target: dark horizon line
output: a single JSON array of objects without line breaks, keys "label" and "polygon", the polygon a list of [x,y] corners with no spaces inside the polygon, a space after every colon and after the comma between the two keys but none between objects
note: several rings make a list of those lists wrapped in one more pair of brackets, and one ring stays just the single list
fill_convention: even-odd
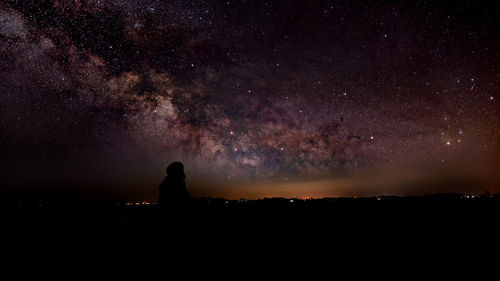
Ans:
[{"label": "dark horizon line", "polygon": [[[496,199],[500,198],[500,194],[496,193],[490,193],[486,191],[480,194],[462,193],[458,192],[442,193],[433,193],[421,195],[413,195],[409,196],[395,195],[365,196],[343,197],[319,197],[321,198],[307,197],[303,198],[299,197],[265,197],[257,199],[247,199],[243,198],[237,199],[229,199],[222,197],[192,197],[192,201],[211,203],[208,201],[214,201],[214,203],[223,201],[229,203],[242,202],[247,203],[263,201],[293,201],[310,201],[333,200],[377,200],[381,201],[392,200],[417,199],[448,199],[452,200],[465,199]],[[59,200],[47,198],[48,199],[32,200],[10,200],[0,201],[0,207],[16,207],[31,206],[35,205],[41,207],[52,204],[57,205],[61,203],[65,203],[64,205],[73,203],[76,206],[82,203],[105,203],[112,204],[116,206],[138,206],[159,205],[158,201],[145,201],[147,200],[133,201],[121,200],[115,201],[107,199],[60,199]]]}]

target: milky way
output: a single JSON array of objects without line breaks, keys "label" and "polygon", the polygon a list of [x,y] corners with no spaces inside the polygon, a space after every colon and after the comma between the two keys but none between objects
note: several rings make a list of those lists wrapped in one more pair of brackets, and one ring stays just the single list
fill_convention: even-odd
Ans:
[{"label": "milky way", "polygon": [[454,1],[452,5],[438,1],[131,1],[127,0],[93,1],[1,1],[0,6],[0,88],[2,167],[15,170],[44,170],[49,175],[62,166],[91,171],[109,171],[110,167],[142,173],[164,167],[170,161],[181,160],[191,167],[192,176],[241,179],[297,179],[312,176],[340,176],[376,168],[452,166],[492,161],[498,146],[500,120],[498,110],[500,75],[500,11],[486,2]]}]

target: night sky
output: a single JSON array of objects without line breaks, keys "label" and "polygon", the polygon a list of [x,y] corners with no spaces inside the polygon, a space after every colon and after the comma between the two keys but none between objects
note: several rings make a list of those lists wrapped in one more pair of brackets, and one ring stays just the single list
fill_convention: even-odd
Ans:
[{"label": "night sky", "polygon": [[[500,10],[488,1],[290,1],[145,1],[133,0],[41,1],[1,0],[0,6],[0,149],[3,189],[13,192],[45,191],[57,187],[67,191],[78,189],[138,199],[154,199],[167,163],[181,160],[186,166],[188,187],[194,195],[245,197],[275,195],[291,196],[312,193],[313,184],[296,184],[320,179],[330,183],[322,195],[337,195],[335,181],[358,180],[367,176],[405,172],[454,171],[482,171],[498,169],[500,126]],[[268,182],[251,191],[255,182]],[[349,188],[344,186],[342,195],[349,195]]]}]

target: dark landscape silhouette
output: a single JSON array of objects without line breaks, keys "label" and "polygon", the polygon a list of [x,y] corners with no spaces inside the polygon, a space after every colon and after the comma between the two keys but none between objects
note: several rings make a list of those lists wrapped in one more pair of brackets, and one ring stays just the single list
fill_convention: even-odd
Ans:
[{"label": "dark landscape silhouette", "polygon": [[[368,229],[381,227],[386,231],[397,228],[415,228],[420,230],[445,231],[467,228],[473,224],[477,231],[496,228],[497,216],[500,211],[500,195],[485,192],[481,195],[473,195],[457,193],[437,194],[410,197],[400,196],[359,197],[355,198],[319,198],[315,199],[293,198],[266,198],[255,200],[230,200],[223,198],[193,198],[187,202],[185,196],[173,204],[174,199],[162,199],[161,203],[155,202],[129,202],[97,201],[79,202],[75,204],[61,203],[56,200],[40,201],[0,201],[0,218],[5,229],[19,231],[61,230],[92,231],[143,231],[147,230],[170,231],[181,225],[184,231],[217,231],[246,228],[253,231],[266,230],[283,231],[292,227],[297,231],[326,233],[350,229]],[[165,208],[164,201],[172,204]],[[177,210],[173,212],[163,212],[166,210]]]}]

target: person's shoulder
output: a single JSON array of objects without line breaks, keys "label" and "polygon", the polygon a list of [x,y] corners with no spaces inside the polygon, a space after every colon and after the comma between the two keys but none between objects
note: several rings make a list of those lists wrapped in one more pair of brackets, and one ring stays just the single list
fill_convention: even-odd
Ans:
[{"label": "person's shoulder", "polygon": [[169,180],[168,177],[166,177],[161,181],[160,185],[163,185],[167,184]]}]

